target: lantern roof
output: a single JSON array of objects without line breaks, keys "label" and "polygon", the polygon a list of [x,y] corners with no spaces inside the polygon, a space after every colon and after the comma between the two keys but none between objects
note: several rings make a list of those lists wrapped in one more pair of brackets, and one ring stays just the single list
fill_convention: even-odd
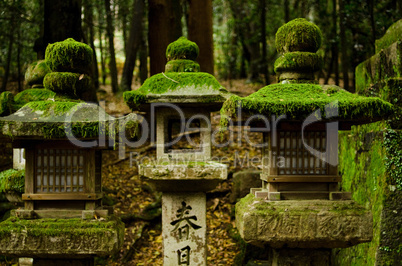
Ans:
[{"label": "lantern roof", "polygon": [[[277,51],[281,54],[275,63],[274,67],[279,83],[266,86],[246,97],[232,96],[224,103],[221,110],[222,118],[221,124],[224,128],[229,118],[234,117],[237,108],[241,107],[245,111],[251,114],[261,114],[269,117],[273,116],[286,115],[287,120],[302,121],[317,110],[321,109],[323,121],[330,120],[347,121],[348,125],[369,123],[383,119],[392,113],[393,105],[377,97],[366,97],[351,93],[335,85],[318,85],[313,73],[320,70],[322,65],[321,57],[316,52],[319,48],[322,36],[318,27],[304,19],[295,19],[279,28],[276,37]],[[325,111],[327,107],[336,108],[336,117],[332,113],[326,116]]]},{"label": "lantern roof", "polygon": [[198,46],[184,37],[182,37],[170,44],[167,48],[166,54],[168,61],[165,67],[165,72],[154,75],[146,80],[142,86],[138,90],[124,92],[124,98],[126,102],[132,110],[146,110],[149,104],[161,102],[165,103],[182,104],[192,106],[197,103],[197,107],[204,106],[218,110],[222,104],[231,94],[217,81],[213,75],[207,73],[199,72],[199,64],[194,61],[198,55]]},{"label": "lantern roof", "polygon": [[[12,94],[2,94],[0,98],[1,111],[0,115],[8,115],[0,118],[0,137],[16,139],[64,139],[70,136],[82,139],[98,137],[101,133],[107,136],[114,136],[120,126],[127,124],[129,120],[136,121],[134,114],[117,119],[107,114],[104,109],[96,104],[85,102],[79,99],[80,95],[89,90],[92,85],[91,79],[88,75],[92,59],[92,49],[87,45],[70,39],[49,45],[46,51],[46,61],[39,64],[47,63],[53,72],[40,71],[40,76],[46,75],[36,83],[40,84],[43,80],[44,89],[39,88],[27,89],[13,97]],[[34,68],[28,75],[32,75],[37,72]]]}]

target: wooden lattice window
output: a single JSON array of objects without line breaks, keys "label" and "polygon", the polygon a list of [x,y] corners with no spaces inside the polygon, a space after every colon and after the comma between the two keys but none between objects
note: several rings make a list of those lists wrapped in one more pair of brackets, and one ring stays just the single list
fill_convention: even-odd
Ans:
[{"label": "wooden lattice window", "polygon": [[84,192],[85,184],[85,171],[84,170],[86,157],[84,155],[84,151],[77,149],[37,149],[35,152],[35,187],[34,191],[37,193],[63,193]]},{"label": "wooden lattice window", "polygon": [[[285,132],[279,132],[279,141],[277,147],[277,154],[285,159],[284,167],[280,167],[278,170],[278,175],[327,175],[329,171],[329,167],[327,163],[322,160],[308,151],[303,144],[303,140],[301,136],[301,132],[293,131],[287,131]],[[325,152],[326,148],[326,131],[304,131],[304,143],[314,149],[320,152]]]}]

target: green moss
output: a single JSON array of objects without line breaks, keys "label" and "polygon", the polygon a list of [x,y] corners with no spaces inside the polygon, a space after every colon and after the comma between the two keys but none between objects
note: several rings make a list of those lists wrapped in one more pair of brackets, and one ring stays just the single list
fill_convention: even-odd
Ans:
[{"label": "green moss", "polygon": [[62,94],[71,96],[77,98],[83,92],[89,89],[91,85],[91,79],[88,75],[66,72],[53,72],[46,75],[43,82],[46,89],[56,92],[58,94]]},{"label": "green moss", "polygon": [[199,53],[199,49],[197,44],[191,41],[190,41],[185,37],[181,37],[177,40],[169,44],[166,51],[166,56],[168,61],[172,60],[183,59],[193,60],[193,61],[197,58]]},{"label": "green moss", "polygon": [[165,67],[165,72],[198,72],[200,71],[200,67],[199,64],[191,60],[184,59],[181,59],[177,60],[168,61]]},{"label": "green moss", "polygon": [[25,170],[20,170],[10,169],[0,173],[0,193],[9,191],[13,191],[17,192],[22,193],[24,192],[25,180]]},{"label": "green moss", "polygon": [[386,32],[383,37],[375,41],[375,43],[376,53],[380,52],[381,49],[385,49],[393,43],[399,40],[402,40],[402,19],[400,19],[400,20],[391,25]]},{"label": "green moss", "polygon": [[122,226],[122,222],[114,218],[103,221],[88,221],[80,219],[41,219],[29,220],[19,219],[15,217],[11,217],[5,221],[0,223],[0,237],[10,236],[10,235],[24,232],[26,235],[39,237],[40,236],[87,236],[99,234],[103,235],[108,232],[115,232],[117,226]]},{"label": "green moss", "polygon": [[93,52],[91,48],[87,45],[83,43],[78,42],[71,38],[61,42],[56,42],[47,46],[45,54],[45,59],[47,64],[52,71],[64,72],[89,73],[90,69],[93,59]]},{"label": "green moss", "polygon": [[53,99],[55,95],[55,93],[49,90],[43,89],[27,89],[17,94],[14,99],[15,103],[13,109],[15,111],[19,109],[26,104],[33,101],[40,101],[44,100]]},{"label": "green moss", "polygon": [[[303,119],[319,108],[323,112],[327,104],[337,104],[338,108],[338,114],[337,118],[348,119],[369,119],[380,118],[391,114],[393,110],[393,105],[375,97],[365,97],[350,93],[336,86],[323,86],[311,84],[275,84],[267,86],[252,94],[246,97],[242,98],[235,96],[230,97],[223,105],[221,111],[221,127],[225,128],[228,122],[225,120],[233,116],[236,111],[235,108],[239,107],[248,112],[254,114],[262,114],[269,117],[272,115],[279,115],[286,114],[287,119]],[[322,114],[323,118],[326,114]]]},{"label": "green moss", "polygon": [[64,102],[52,101],[48,100],[46,101],[37,101],[28,103],[26,106],[30,108],[34,111],[42,111],[44,112],[42,116],[46,116],[55,115],[57,116],[66,114],[69,111],[78,104],[81,102]]},{"label": "green moss", "polygon": [[397,189],[402,190],[402,133],[391,129],[390,129],[385,132],[384,140],[384,144],[387,154],[385,158],[385,166],[390,178],[391,179],[389,183],[396,185]]},{"label": "green moss", "polygon": [[288,71],[307,72],[314,72],[320,70],[322,67],[322,60],[320,56],[316,53],[304,52],[290,52],[282,55],[275,61],[274,70],[277,73]]},{"label": "green moss", "polygon": [[123,98],[124,100],[129,106],[132,110],[138,110],[140,105],[146,102],[146,96],[137,90],[133,91],[127,91],[123,93]]},{"label": "green moss", "polygon": [[42,86],[45,75],[51,72],[50,68],[46,64],[45,60],[41,60],[39,61],[33,62],[33,63],[29,65],[27,70],[25,74],[25,81],[26,81],[28,85],[32,86],[38,84]]},{"label": "green moss", "polygon": [[321,45],[322,34],[319,28],[314,24],[309,22],[305,19],[301,18],[298,18],[291,21],[279,28],[276,34],[276,46],[278,53],[282,54],[288,52],[300,51],[309,52],[313,53],[317,51]]},{"label": "green moss", "polygon": [[8,91],[7,91],[0,93],[0,116],[5,116],[11,114],[13,111],[14,97],[12,93]]},{"label": "green moss", "polygon": [[369,243],[361,244],[347,249],[337,250],[335,259],[338,265],[374,265],[378,264],[377,257],[377,249],[380,245],[380,241],[383,233],[382,224],[384,201],[389,191],[389,178],[386,163],[387,150],[383,142],[383,133],[386,127],[384,121],[371,124],[352,127],[351,132],[342,132],[339,136],[339,170],[342,177],[342,181],[341,186],[343,191],[351,191],[355,201],[369,209],[373,215],[373,240]]},{"label": "green moss", "polygon": [[174,91],[178,88],[188,86],[195,90],[201,90],[205,88],[209,88],[212,90],[219,91],[223,88],[215,78],[215,77],[207,73],[178,73],[173,72],[164,74],[158,74],[151,77],[147,79],[138,91],[145,95],[152,94],[161,94]]}]

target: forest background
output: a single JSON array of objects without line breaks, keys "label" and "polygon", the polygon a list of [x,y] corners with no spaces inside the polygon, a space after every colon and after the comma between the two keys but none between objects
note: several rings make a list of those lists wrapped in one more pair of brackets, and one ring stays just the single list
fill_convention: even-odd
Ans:
[{"label": "forest background", "polygon": [[275,82],[273,67],[277,54],[275,47],[275,33],[280,26],[293,18],[303,17],[317,24],[323,33],[323,42],[319,53],[323,56],[324,64],[323,70],[317,74],[320,82],[339,84],[349,91],[354,91],[354,70],[357,65],[375,53],[374,41],[383,35],[390,25],[402,17],[402,2],[395,0],[376,1],[372,0],[147,0],[68,0],[62,1],[0,0],[0,92],[7,90],[17,92],[24,89],[24,74],[27,67],[33,61],[44,58],[44,52],[47,44],[63,40],[70,37],[88,44],[95,50],[93,74],[95,89],[102,85],[110,85],[114,95],[141,85],[148,76],[164,71],[166,45],[183,35],[200,45],[200,55],[197,61],[201,64],[201,70],[215,75],[220,80],[246,79],[248,83],[270,84]]}]

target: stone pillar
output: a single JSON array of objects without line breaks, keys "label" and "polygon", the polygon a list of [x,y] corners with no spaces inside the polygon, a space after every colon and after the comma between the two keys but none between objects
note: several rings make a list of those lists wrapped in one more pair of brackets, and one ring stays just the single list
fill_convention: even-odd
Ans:
[{"label": "stone pillar", "polygon": [[196,193],[163,193],[162,200],[162,221],[164,256],[164,265],[206,265],[207,250],[206,243],[206,195],[202,192]]}]

